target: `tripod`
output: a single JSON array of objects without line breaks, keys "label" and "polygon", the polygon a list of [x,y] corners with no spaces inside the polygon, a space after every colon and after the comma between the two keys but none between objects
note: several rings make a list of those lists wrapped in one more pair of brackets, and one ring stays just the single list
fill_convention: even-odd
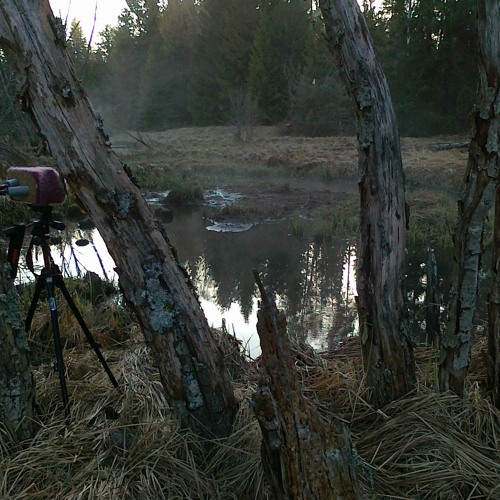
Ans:
[{"label": "tripod", "polygon": [[[54,262],[50,252],[49,241],[50,227],[61,231],[65,226],[62,222],[52,221],[52,206],[47,206],[33,208],[42,211],[41,219],[35,221],[31,239],[26,258],[27,265],[36,278],[35,290],[26,319],[26,331],[29,332],[37,305],[42,291],[45,287],[47,292],[55,350],[56,361],[54,365],[54,371],[58,373],[66,422],[70,420],[70,410],[63,355],[63,351],[59,327],[58,312],[55,294],[55,287],[59,288],[83,331],[87,340],[95,352],[101,364],[114,387],[118,389],[118,383],[115,378],[100,350],[100,345],[96,342],[65,285],[62,274],[59,268]],[[35,273],[33,263],[33,246],[40,246],[42,251],[44,266],[39,275]]]}]

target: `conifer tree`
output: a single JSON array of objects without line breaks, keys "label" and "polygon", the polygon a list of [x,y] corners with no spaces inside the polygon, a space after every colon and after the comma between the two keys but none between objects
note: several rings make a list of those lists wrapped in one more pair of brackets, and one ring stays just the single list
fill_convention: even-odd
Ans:
[{"label": "conifer tree", "polygon": [[310,22],[304,3],[298,0],[293,0],[289,2],[278,0],[265,5],[262,11],[255,36],[254,47],[249,69],[249,83],[252,94],[256,97],[262,112],[262,119],[264,123],[272,124],[283,120],[287,115],[290,103],[290,85],[302,72],[306,63],[305,50],[312,35],[312,30]]},{"label": "conifer tree", "polygon": [[230,94],[236,90],[246,87],[248,82],[248,70],[259,12],[257,0],[204,0],[201,5],[200,14],[201,23],[199,36],[195,40],[195,72],[192,83],[192,93],[190,105],[190,110],[194,123],[198,125],[215,124],[224,124],[228,122],[230,110]]},{"label": "conifer tree", "polygon": [[158,18],[157,29],[150,42],[147,58],[142,75],[140,93],[141,117],[141,127],[148,129],[162,129],[188,125],[190,121],[189,106],[190,84],[193,70],[193,43],[198,30],[198,8],[194,3],[177,0],[171,0]]}]

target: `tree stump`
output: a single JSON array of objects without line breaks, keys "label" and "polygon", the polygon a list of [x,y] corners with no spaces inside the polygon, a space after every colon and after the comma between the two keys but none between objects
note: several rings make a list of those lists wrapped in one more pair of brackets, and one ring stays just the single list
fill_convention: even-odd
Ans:
[{"label": "tree stump", "polygon": [[[498,0],[479,0],[478,5],[478,58],[479,82],[475,107],[471,115],[473,127],[466,173],[464,179],[463,193],[458,204],[458,220],[454,234],[455,279],[450,296],[450,315],[440,345],[439,381],[442,392],[450,390],[462,397],[471,357],[474,323],[482,256],[484,251],[483,238],[486,217],[495,203],[499,186],[500,114],[500,10]],[[500,311],[500,294],[498,274],[498,260],[492,262],[493,278],[492,290],[489,296],[489,324],[490,352],[489,380],[491,391],[498,391],[498,366]],[[498,259],[498,219],[495,218],[495,230],[493,246],[493,257]]]},{"label": "tree stump", "polygon": [[302,395],[286,329],[286,320],[282,312],[278,311],[271,294],[266,293],[258,274],[253,272],[263,300],[259,307],[257,328],[261,344],[263,365],[259,387],[253,397],[254,410],[263,435],[262,448],[262,458],[265,471],[271,483],[276,498],[313,499],[356,499],[362,497],[356,473],[349,432],[341,422],[325,422],[307,402]]},{"label": "tree stump", "polygon": [[412,343],[408,332],[407,307],[404,289],[407,216],[408,212],[405,200],[405,187],[398,128],[387,81],[379,63],[367,25],[356,1],[332,0],[320,0],[319,5],[324,20],[327,45],[334,58],[354,108],[358,142],[358,163],[360,203],[360,238],[357,247],[357,307],[359,319],[359,330],[366,381],[372,392],[371,399],[375,405],[382,406],[409,393],[415,385],[415,366]]}]

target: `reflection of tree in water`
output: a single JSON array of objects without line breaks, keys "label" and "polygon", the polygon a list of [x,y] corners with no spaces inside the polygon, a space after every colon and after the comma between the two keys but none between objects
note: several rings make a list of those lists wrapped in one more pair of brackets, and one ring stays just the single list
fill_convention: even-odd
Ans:
[{"label": "reflection of tree in water", "polygon": [[219,307],[226,310],[237,301],[246,320],[251,314],[256,292],[251,269],[257,269],[261,274],[265,285],[276,293],[280,307],[284,309],[289,319],[290,325],[298,334],[325,339],[325,335],[334,327],[337,316],[344,314],[342,282],[345,256],[349,247],[346,241],[337,241],[319,244],[297,239],[288,235],[284,224],[260,225],[241,233],[219,233],[206,231],[205,226],[199,217],[183,214],[169,230],[181,261],[186,261],[198,284],[200,294],[203,298],[216,302]]},{"label": "reflection of tree in water", "polygon": [[300,284],[301,295],[299,304],[293,305],[291,309],[296,312],[297,332],[306,337],[311,344],[318,348],[325,349],[330,346],[332,338],[345,337],[348,333],[352,333],[353,325],[352,313],[353,309],[352,287],[356,285],[352,281],[351,263],[353,248],[346,240],[339,240],[321,244],[311,243],[303,254],[301,267],[302,277]]},{"label": "reflection of tree in water", "polygon": [[192,269],[188,262],[186,265],[187,270],[197,283],[197,290],[201,298],[207,301],[213,302],[216,298],[217,288],[218,288],[217,283],[213,280],[210,268],[204,256],[200,256]]},{"label": "reflection of tree in water", "polygon": [[242,233],[225,234],[217,233],[209,233],[205,241],[204,251],[206,260],[209,264],[213,280],[217,283],[217,301],[219,306],[228,309],[233,302],[239,302],[244,318],[248,319],[252,309],[255,292],[252,269],[256,269],[261,272],[267,285],[271,286],[278,295],[287,289],[290,278],[289,274],[294,273],[297,266],[294,261],[297,251],[290,247],[287,237],[282,228],[278,226],[261,225]]},{"label": "reflection of tree in water", "polygon": [[[357,333],[357,313],[355,303],[355,245],[346,240],[334,240],[321,244],[291,237],[285,224],[263,224],[241,233],[218,233],[205,230],[209,222],[203,219],[200,210],[176,212],[173,224],[167,225],[167,231],[180,258],[196,281],[200,297],[226,311],[237,303],[246,322],[254,312],[256,290],[251,269],[259,270],[266,287],[276,292],[278,306],[286,312],[290,331],[301,336],[320,349],[334,348],[344,337]],[[65,231],[53,233],[61,236],[59,245],[52,245],[53,255],[65,275],[77,276],[86,272],[88,265],[95,267],[94,271],[106,278],[106,268],[112,274],[114,265],[107,255],[103,241],[93,228],[83,229],[69,223]],[[419,342],[425,339],[425,299],[427,249],[418,247],[408,249],[405,284],[407,291],[410,324],[414,335]],[[438,275],[441,282],[440,290],[446,305],[453,262],[446,248],[437,248],[435,253],[438,264]],[[486,286],[480,286],[480,299],[478,303],[478,325],[486,316]],[[19,274],[21,281],[30,281],[32,277],[21,258]],[[90,240],[83,253],[76,242],[84,239]],[[40,265],[39,250],[34,248],[35,263]],[[480,280],[489,279],[482,274]],[[107,259],[102,262],[101,255]]]},{"label": "reflection of tree in water", "polygon": [[[263,224],[241,233],[218,233],[205,230],[208,222],[203,220],[199,212],[187,212],[175,215],[173,224],[169,225],[167,230],[182,262],[186,262],[196,280],[201,296],[227,311],[235,303],[239,304],[243,316],[247,321],[252,312],[256,292],[251,269],[257,269],[261,274],[264,284],[276,293],[278,306],[285,311],[289,324],[289,330],[301,335],[317,348],[326,349],[337,345],[341,340],[357,331],[357,314],[355,302],[355,244],[346,240],[334,240],[320,244],[292,237],[287,234],[287,226],[283,224]],[[418,331],[425,315],[421,304],[425,291],[425,267],[420,264],[426,261],[426,249],[412,249],[408,252],[406,285],[408,292],[410,311],[410,320],[414,325],[414,331]],[[439,276],[448,277],[451,271],[451,260],[444,251],[436,249]],[[447,291],[444,284],[442,292],[446,295]]]}]

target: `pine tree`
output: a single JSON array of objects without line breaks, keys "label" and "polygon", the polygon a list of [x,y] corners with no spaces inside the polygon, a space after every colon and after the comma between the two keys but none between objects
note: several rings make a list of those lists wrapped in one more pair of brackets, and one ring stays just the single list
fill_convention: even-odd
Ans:
[{"label": "pine tree", "polygon": [[230,99],[231,93],[247,86],[248,82],[248,71],[256,26],[259,14],[257,0],[204,0],[201,5],[200,14],[201,22],[199,35],[196,40],[195,49],[195,71],[192,82],[192,96],[190,104],[190,110],[195,124],[199,125],[228,123],[230,115]]},{"label": "pine tree", "polygon": [[309,38],[312,34],[310,20],[303,2],[299,0],[286,1],[278,0],[265,5],[262,11],[255,36],[254,47],[249,69],[249,83],[252,94],[257,98],[262,113],[261,117],[264,123],[276,123],[284,119],[288,113],[290,102],[290,85],[302,72],[306,63],[305,52]]},{"label": "pine tree", "polygon": [[193,64],[194,40],[198,30],[198,8],[194,3],[178,0],[171,0],[158,19],[157,31],[151,40],[140,88],[141,120],[141,127],[148,129],[161,129],[188,125],[190,121],[189,106],[190,82],[192,78]]},{"label": "pine tree", "polygon": [[476,43],[475,28],[475,0],[389,0],[384,3],[384,15],[379,17],[375,28],[372,24],[372,32],[378,32],[376,39],[383,66],[387,74],[401,131],[406,135],[428,135],[442,133],[455,133],[465,130],[468,125],[467,117],[472,107],[476,77],[476,71],[473,63]]}]

